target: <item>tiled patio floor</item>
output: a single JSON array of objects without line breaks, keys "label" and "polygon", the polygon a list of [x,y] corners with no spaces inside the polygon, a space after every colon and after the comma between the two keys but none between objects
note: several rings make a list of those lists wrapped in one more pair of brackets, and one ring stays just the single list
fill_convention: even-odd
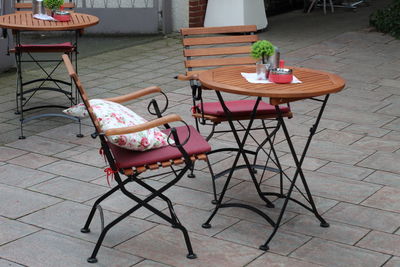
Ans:
[{"label": "tiled patio floor", "polygon": [[[267,39],[280,44],[287,64],[327,70],[339,74],[347,80],[346,90],[332,96],[304,166],[305,172],[320,211],[330,224],[331,228],[320,228],[318,221],[303,209],[291,204],[284,220],[284,224],[270,245],[270,252],[263,252],[257,248],[272,230],[261,218],[243,209],[223,209],[215,218],[211,229],[200,228],[214,206],[211,203],[211,182],[204,163],[197,165],[196,179],[185,178],[167,194],[173,200],[178,216],[190,232],[194,249],[198,256],[197,260],[186,260],[183,239],[179,233],[146,210],[140,210],[109,232],[98,256],[99,266],[340,266],[400,266],[400,41],[379,33],[361,30],[340,33],[333,36],[317,37],[304,48],[289,38],[281,38],[272,31],[271,38],[264,32]],[[13,73],[0,74],[0,139],[3,144],[0,149],[0,266],[84,266],[98,236],[100,223],[96,217],[89,235],[79,232],[94,200],[109,188],[103,171],[105,164],[98,152],[98,140],[92,140],[89,135],[93,130],[85,120],[83,130],[85,138],[75,138],[77,126],[66,120],[55,118],[29,123],[26,127],[27,140],[18,140],[18,121],[13,112],[15,77]],[[183,71],[180,41],[176,38],[167,38],[146,44],[110,52],[80,60],[80,75],[90,96],[100,98],[118,95],[151,85],[158,85],[168,92],[171,105],[168,113],[179,113],[190,123],[190,91],[186,83],[174,80],[174,76]],[[288,122],[296,144],[300,149],[318,108],[313,101],[293,102],[294,118]],[[263,210],[245,171],[236,172],[228,198],[259,205]],[[107,222],[132,206],[129,200],[118,194],[103,203]],[[287,146],[279,135],[278,151],[289,173],[294,165],[289,155]],[[217,170],[228,165],[230,154],[211,158]],[[220,135],[210,143],[215,147],[232,144],[232,137]],[[145,111],[146,99],[129,105],[132,109],[149,118]],[[48,93],[38,95],[37,101],[62,101],[58,96]],[[278,181],[272,176],[263,183],[265,187],[276,189]],[[162,186],[170,177],[149,180],[153,186]],[[141,196],[149,193],[137,187],[130,187],[133,192]],[[167,208],[163,201],[154,200],[154,206],[161,208]],[[276,211],[268,209],[272,216],[276,216]],[[207,97],[215,99],[215,95],[209,93]],[[58,75],[66,75],[63,69]],[[282,201],[276,200],[278,208]]]}]

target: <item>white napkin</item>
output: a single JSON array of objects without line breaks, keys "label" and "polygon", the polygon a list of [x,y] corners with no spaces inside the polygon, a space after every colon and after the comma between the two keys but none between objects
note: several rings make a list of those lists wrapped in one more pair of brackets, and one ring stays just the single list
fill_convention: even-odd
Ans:
[{"label": "white napkin", "polygon": [[49,21],[58,21],[52,17],[45,14],[34,14],[33,17],[37,19]]},{"label": "white napkin", "polygon": [[[250,83],[254,83],[263,84],[274,83],[268,80],[261,80],[257,79],[257,73],[241,73],[241,75]],[[302,83],[298,78],[293,75],[293,79],[291,83]]]}]

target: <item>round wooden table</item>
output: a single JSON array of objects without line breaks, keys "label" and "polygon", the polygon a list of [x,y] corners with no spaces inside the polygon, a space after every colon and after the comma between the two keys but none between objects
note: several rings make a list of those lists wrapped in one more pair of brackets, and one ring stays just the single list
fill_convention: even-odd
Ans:
[{"label": "round wooden table", "polygon": [[67,22],[49,21],[41,20],[33,18],[32,12],[28,11],[23,11],[19,12],[0,16],[0,27],[20,31],[63,31],[80,30],[88,27],[93,26],[99,23],[99,18],[95,16],[86,14],[71,12],[71,20]]},{"label": "round wooden table", "polygon": [[303,68],[292,67],[293,73],[302,83],[292,84],[257,84],[249,83],[240,73],[256,73],[256,66],[236,66],[234,67],[226,67],[218,68],[206,71],[199,74],[199,79],[202,85],[207,88],[219,91],[241,95],[267,97],[270,97],[270,103],[274,105],[290,102],[306,98],[320,96],[341,91],[345,85],[345,81],[337,75],[321,71]]},{"label": "round wooden table", "polygon": [[[320,222],[320,227],[329,227],[328,223],[322,218],[317,209],[302,169],[304,160],[313,136],[316,132],[330,94],[340,91],[344,88],[345,82],[342,78],[334,74],[321,71],[303,68],[292,67],[293,73],[302,83],[284,84],[256,84],[248,82],[240,73],[256,73],[256,66],[236,66],[211,69],[200,73],[199,80],[204,88],[214,89],[223,108],[238,147],[238,151],[214,210],[208,219],[203,225],[204,228],[211,228],[210,222],[220,208],[233,207],[246,208],[262,216],[274,229],[260,249],[269,250],[269,244],[281,224],[289,200],[301,206],[312,213]],[[258,106],[263,97],[269,97],[271,103],[275,108],[279,125],[276,129],[282,129],[296,167],[296,171],[292,177],[283,170],[279,172],[281,188],[280,192],[273,191],[261,192],[260,185],[256,179],[245,149],[247,139],[256,115]],[[275,221],[266,213],[252,205],[231,202],[223,203],[223,199],[226,192],[240,156],[244,159],[254,184],[262,200],[264,196],[271,196],[285,199],[278,217]],[[293,144],[281,110],[279,104],[292,102],[302,99],[309,99],[321,103],[320,109],[310,129],[308,138],[301,154],[296,152]],[[238,131],[246,127],[235,125],[234,120],[222,96],[222,92],[257,97],[248,125],[242,138],[238,135]],[[298,190],[304,198],[302,202],[291,197],[294,188]],[[284,177],[288,180],[287,192],[283,192],[282,182]],[[271,151],[275,151],[271,142],[269,142]],[[297,177],[302,186],[296,186]],[[271,157],[267,157],[265,167]]]}]

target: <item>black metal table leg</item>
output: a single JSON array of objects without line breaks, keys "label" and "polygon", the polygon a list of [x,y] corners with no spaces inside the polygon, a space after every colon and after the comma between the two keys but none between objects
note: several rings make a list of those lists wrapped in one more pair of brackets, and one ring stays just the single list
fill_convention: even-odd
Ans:
[{"label": "black metal table leg", "polygon": [[291,153],[294,161],[296,165],[296,171],[292,180],[288,191],[286,195],[284,196],[285,200],[275,226],[272,232],[265,243],[259,247],[263,250],[269,250],[268,245],[276,233],[279,227],[285,211],[287,207],[289,200],[294,200],[290,198],[296,182],[299,175],[307,195],[307,199],[310,205],[311,205],[311,209],[307,209],[313,212],[313,213],[320,222],[320,227],[329,227],[329,225],[322,217],[318,212],[316,206],[304,175],[302,169],[302,165],[304,161],[305,157],[310,145],[312,139],[318,127],[321,118],[330,95],[326,95],[324,100],[315,99],[315,100],[323,102],[315,122],[311,128],[307,141],[302,153],[300,160],[298,158],[289,133],[284,120],[279,106],[275,106],[277,112],[279,116],[278,119],[281,123],[282,128]]}]

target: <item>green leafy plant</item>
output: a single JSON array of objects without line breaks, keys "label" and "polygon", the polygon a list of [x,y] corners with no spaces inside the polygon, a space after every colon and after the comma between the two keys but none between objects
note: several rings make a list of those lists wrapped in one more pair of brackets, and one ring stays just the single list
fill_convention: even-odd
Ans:
[{"label": "green leafy plant", "polygon": [[379,31],[384,33],[388,33],[394,37],[400,40],[400,0],[394,0],[389,6],[383,9],[378,10],[371,14],[370,19],[370,25],[375,27]]},{"label": "green leafy plant", "polygon": [[64,4],[64,0],[44,0],[43,3],[44,1],[44,6],[49,9],[52,10],[56,10],[60,9],[60,7]]},{"label": "green leafy plant", "polygon": [[266,57],[272,56],[274,54],[275,50],[274,46],[268,41],[264,40],[263,40],[255,42],[252,46],[251,53],[251,54],[253,58],[262,60],[263,64],[265,64]]}]

